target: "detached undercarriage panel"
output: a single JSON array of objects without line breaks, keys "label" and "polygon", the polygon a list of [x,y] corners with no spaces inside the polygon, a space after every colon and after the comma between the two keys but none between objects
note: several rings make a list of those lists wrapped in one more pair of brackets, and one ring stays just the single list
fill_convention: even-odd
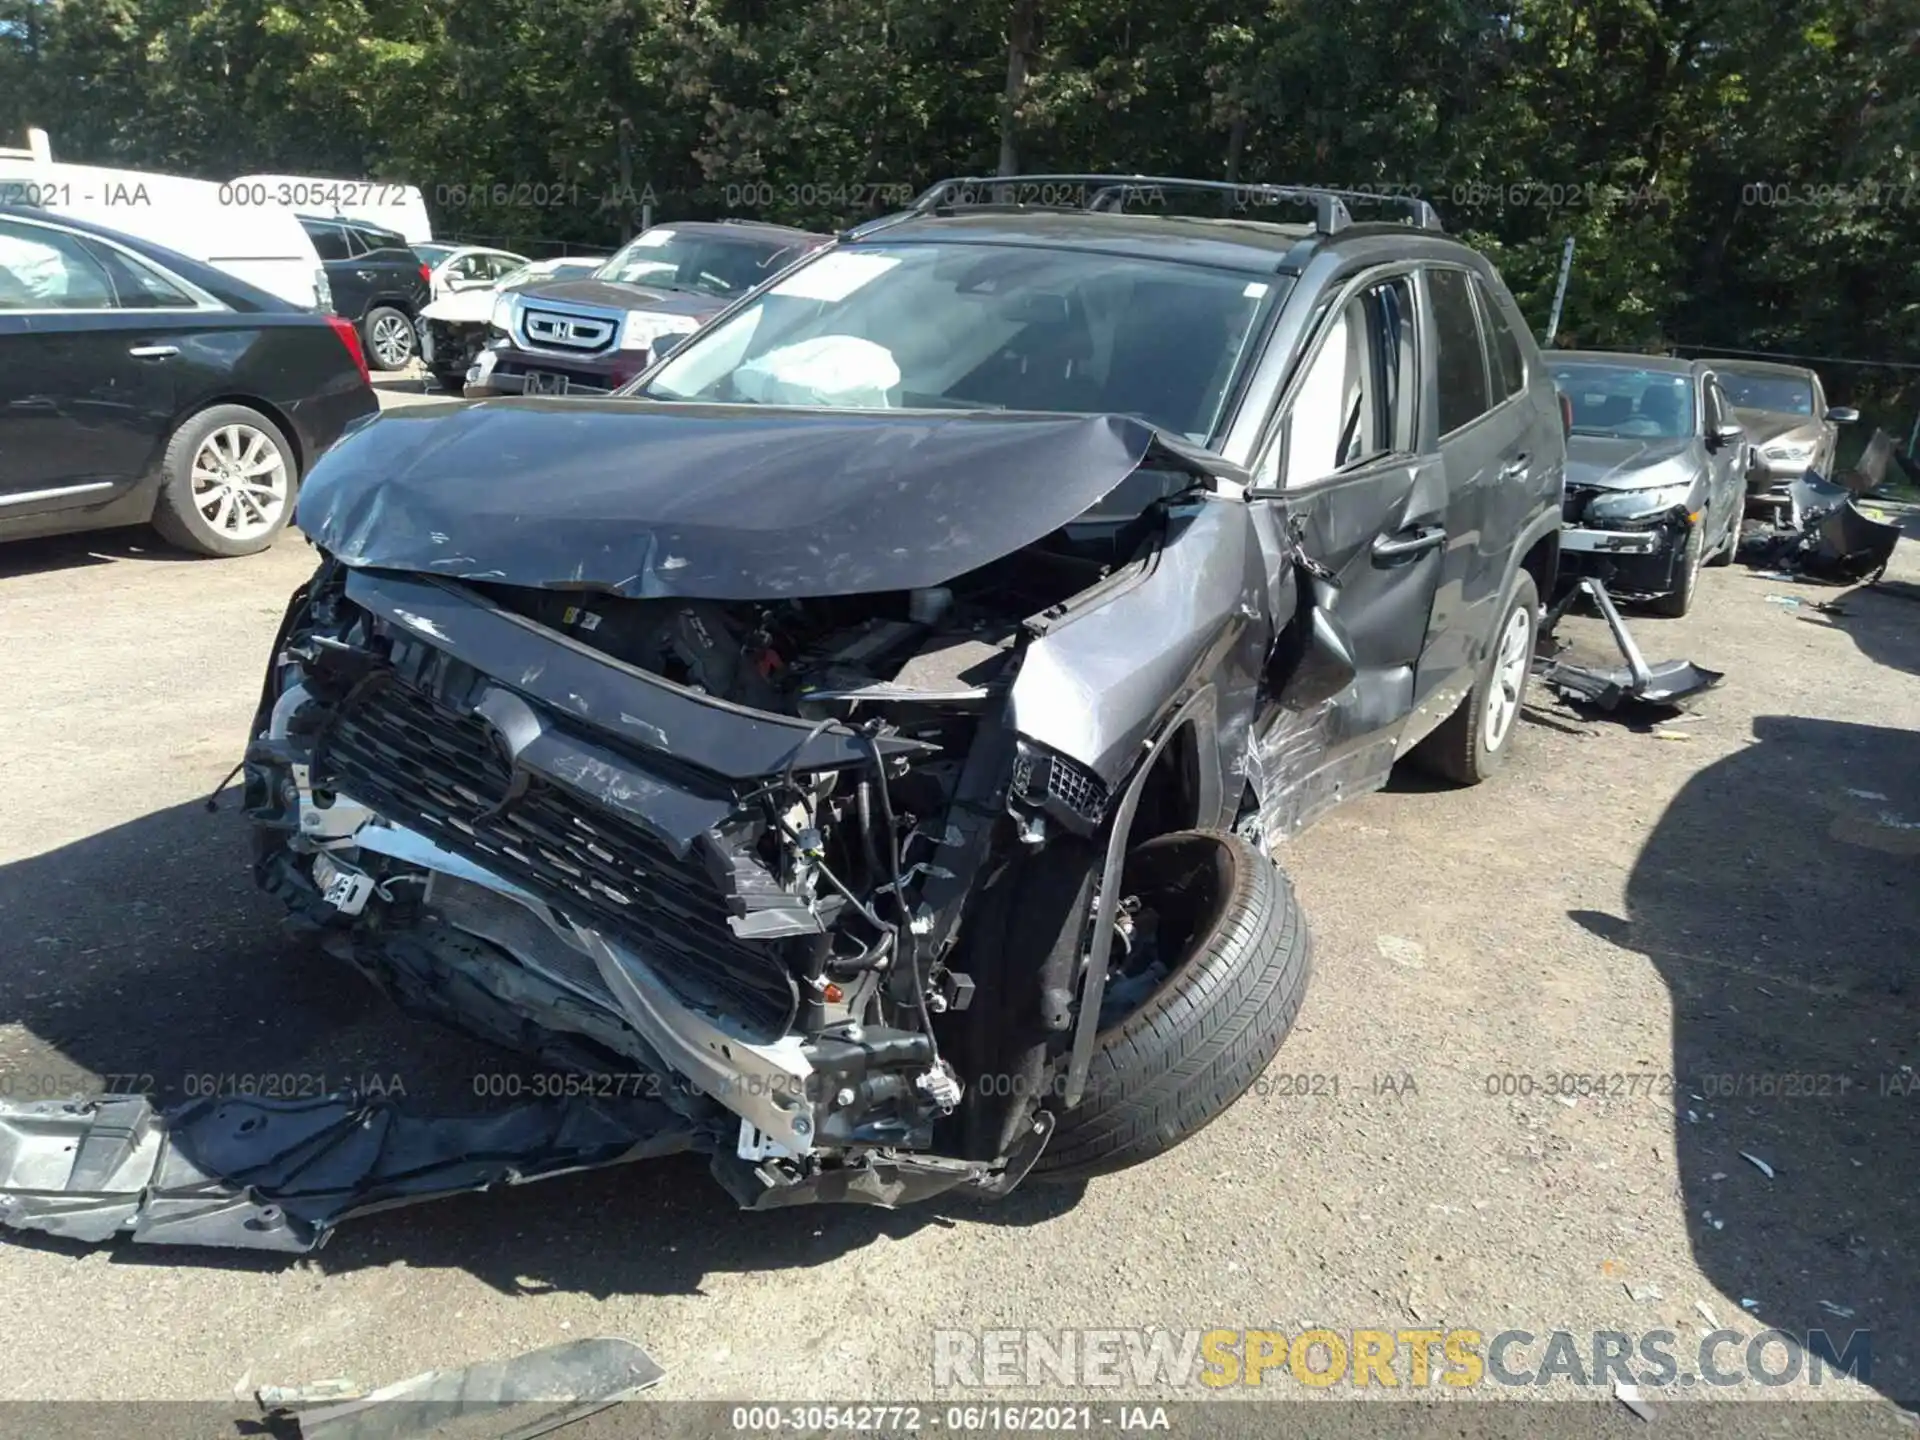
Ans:
[{"label": "detached undercarriage panel", "polygon": [[107,1096],[75,1102],[0,1103],[0,1222],[65,1238],[99,1243],[123,1232],[136,1241],[301,1252],[317,1249],[344,1218],[420,1201],[687,1150],[696,1133],[665,1106],[645,1100],[572,1097],[467,1119],[409,1117],[391,1105],[343,1096],[297,1101],[228,1098],[194,1101],[164,1116],[144,1096]]}]

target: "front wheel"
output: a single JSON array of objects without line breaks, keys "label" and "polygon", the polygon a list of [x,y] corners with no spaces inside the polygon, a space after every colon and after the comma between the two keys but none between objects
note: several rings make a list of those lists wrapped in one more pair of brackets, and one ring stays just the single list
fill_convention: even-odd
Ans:
[{"label": "front wheel", "polygon": [[162,536],[177,547],[208,556],[235,557],[267,549],[290,518],[298,468],[291,447],[275,423],[254,409],[238,405],[217,405],[192,416],[171,438],[162,462],[163,480],[152,522]]},{"label": "front wheel", "polygon": [[1676,589],[1668,593],[1654,597],[1647,602],[1649,613],[1668,618],[1680,618],[1689,613],[1694,600],[1704,559],[1705,527],[1704,521],[1689,528]]},{"label": "front wheel", "polygon": [[1456,710],[1415,749],[1410,758],[1428,770],[1461,785],[1478,784],[1493,775],[1511,749],[1530,674],[1536,639],[1539,604],[1536,584],[1528,571],[1520,570],[1512,580],[1488,654],[1475,685]]},{"label": "front wheel", "polygon": [[1730,566],[1736,557],[1741,536],[1742,518],[1742,504],[1739,496],[1735,496],[1729,503],[1730,514],[1724,543],[1716,549],[1715,554],[1704,563],[1711,567]]},{"label": "front wheel", "polygon": [[362,322],[365,353],[372,367],[384,371],[400,370],[410,363],[417,351],[418,339],[412,320],[401,310],[393,306],[379,305],[370,310]]},{"label": "front wheel", "polygon": [[1171,1149],[1222,1114],[1267,1068],[1296,1021],[1310,972],[1310,940],[1288,880],[1265,854],[1237,834],[1188,830],[1154,838],[1131,850],[1121,880],[1130,937],[1117,937],[1084,1094],[1078,1107],[1058,1113],[1054,1135],[1035,1166],[1035,1176],[1059,1180],[1087,1178],[1133,1166]]}]

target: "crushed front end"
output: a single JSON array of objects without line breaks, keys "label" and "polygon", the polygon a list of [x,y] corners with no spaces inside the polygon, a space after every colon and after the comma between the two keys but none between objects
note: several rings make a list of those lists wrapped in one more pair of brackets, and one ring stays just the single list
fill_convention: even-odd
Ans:
[{"label": "crushed front end", "polygon": [[[713,1156],[716,1174],[746,1206],[838,1198],[894,1205],[965,1184],[996,1190],[1016,1183],[1045,1141],[1045,1123],[1024,1128],[1011,1146],[967,1140],[1007,1128],[966,1113],[971,1102],[1005,1108],[1005,1097],[968,1095],[982,1073],[1019,1058],[979,1054],[970,977],[953,967],[959,913],[1002,847],[1054,816],[1090,831],[1105,799],[1092,777],[1015,739],[1001,718],[1018,651],[1018,615],[1078,591],[1098,567],[1030,554],[945,587],[837,600],[737,603],[596,596],[324,565],[289,607],[244,768],[259,882],[405,1007],[573,1071],[640,1074]],[[946,1051],[973,1043],[965,1077]]]}]

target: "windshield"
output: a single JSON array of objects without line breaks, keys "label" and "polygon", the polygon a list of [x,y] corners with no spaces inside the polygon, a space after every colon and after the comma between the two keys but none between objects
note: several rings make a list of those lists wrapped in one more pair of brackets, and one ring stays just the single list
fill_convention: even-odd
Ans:
[{"label": "windshield", "polygon": [[444,244],[417,242],[411,247],[416,255],[430,265],[437,265],[453,254],[458,247]]},{"label": "windshield", "polygon": [[1555,385],[1572,401],[1574,433],[1623,438],[1681,439],[1693,435],[1695,427],[1692,377],[1688,374],[1623,366],[1583,364],[1554,366]]},{"label": "windshield", "polygon": [[648,230],[620,250],[595,273],[597,279],[686,292],[727,296],[745,292],[780,270],[795,255],[795,247],[772,242],[720,236],[705,232],[681,232],[665,226]]},{"label": "windshield", "polygon": [[1219,425],[1226,395],[1266,308],[1278,302],[1287,282],[1173,261],[1023,246],[917,243],[861,246],[830,252],[791,274],[723,323],[687,341],[641,392],[663,399],[878,409],[923,408],[1129,414],[1203,445]]},{"label": "windshield", "polygon": [[1735,407],[1809,417],[1813,412],[1813,395],[1811,383],[1806,379],[1785,375],[1744,373],[1736,370],[1720,369],[1716,373],[1730,403]]}]

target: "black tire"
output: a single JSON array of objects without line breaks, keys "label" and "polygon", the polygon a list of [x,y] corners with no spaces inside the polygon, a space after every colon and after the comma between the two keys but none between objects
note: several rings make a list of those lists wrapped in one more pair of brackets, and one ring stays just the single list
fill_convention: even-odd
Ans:
[{"label": "black tire", "polygon": [[1098,1035],[1081,1104],[1057,1115],[1056,1129],[1033,1173],[1051,1180],[1079,1180],[1140,1164],[1174,1147],[1222,1114],[1267,1068],[1296,1020],[1310,975],[1310,939],[1288,881],[1274,864],[1243,838],[1223,832],[1186,831],[1150,839],[1129,854],[1123,893],[1185,897],[1186,914],[1175,918],[1171,903],[1162,907],[1162,924],[1173,921],[1184,938],[1170,972],[1136,1008]]},{"label": "black tire", "polygon": [[1681,566],[1678,587],[1669,593],[1653,597],[1646,602],[1646,608],[1652,614],[1667,618],[1682,618],[1689,612],[1697,592],[1699,576],[1704,562],[1705,524],[1690,527]]},{"label": "black tire", "polygon": [[[1519,728],[1518,709],[1524,702],[1538,636],[1539,596],[1531,573],[1519,569],[1511,582],[1474,688],[1451,714],[1408,756],[1418,767],[1462,786],[1480,784],[1497,771],[1513,748]],[[1515,708],[1496,744],[1488,745],[1487,712],[1501,683],[1496,675],[1502,652],[1502,645],[1517,612],[1527,616],[1528,632],[1524,641],[1525,661],[1512,702]]]},{"label": "black tire", "polygon": [[1732,564],[1736,556],[1741,536],[1742,516],[1742,506],[1740,497],[1736,496],[1730,506],[1733,512],[1729,519],[1725,541],[1704,563],[1710,567],[1724,567]]},{"label": "black tire", "polygon": [[[399,371],[409,365],[418,352],[418,337],[411,319],[403,309],[389,305],[376,305],[369,310],[361,322],[361,335],[365,356],[370,367],[385,372]],[[383,357],[383,348],[392,352]]]},{"label": "black tire", "polygon": [[[171,437],[161,463],[163,476],[152,519],[153,527],[173,546],[206,556],[228,558],[256,553],[270,547],[292,516],[299,477],[296,457],[285,435],[272,420],[250,407],[229,404],[212,406],[187,419]],[[232,427],[260,434],[276,448],[285,474],[285,495],[277,517],[265,532],[241,536],[222,533],[201,510],[195,500],[193,469],[195,457],[214,434]]]}]

